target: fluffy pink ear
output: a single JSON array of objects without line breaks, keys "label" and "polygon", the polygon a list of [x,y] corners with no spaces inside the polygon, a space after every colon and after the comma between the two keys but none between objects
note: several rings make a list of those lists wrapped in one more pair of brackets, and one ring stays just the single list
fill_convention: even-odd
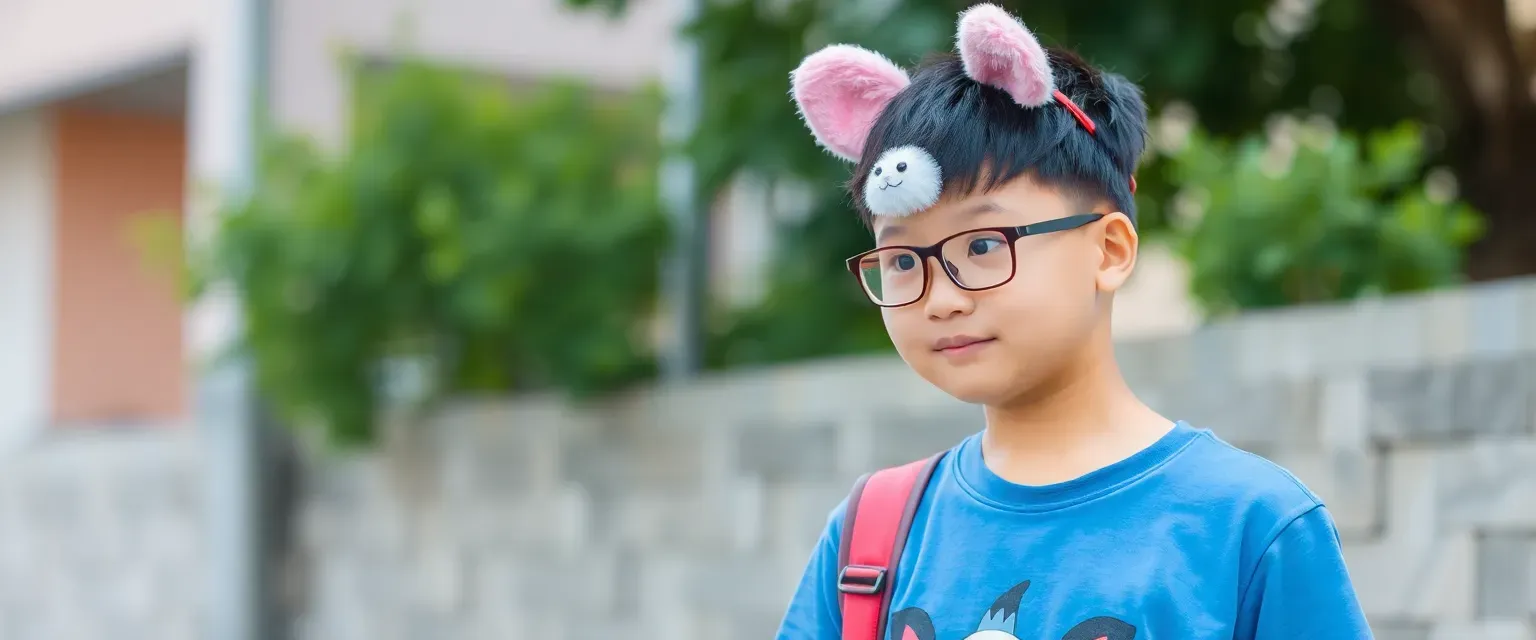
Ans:
[{"label": "fluffy pink ear", "polygon": [[886,105],[911,82],[908,74],[883,56],[859,47],[850,45],[831,45],[807,57],[792,74],[792,92],[800,113],[818,142],[830,152],[850,162],[857,162],[874,122]]},{"label": "fluffy pink ear", "polygon": [[993,4],[979,4],[964,12],[959,21],[957,41],[964,68],[968,76],[977,82],[1003,89],[1023,107],[1038,107],[1051,100],[1055,90],[1053,77],[1045,52],[1035,37],[1017,20]]}]

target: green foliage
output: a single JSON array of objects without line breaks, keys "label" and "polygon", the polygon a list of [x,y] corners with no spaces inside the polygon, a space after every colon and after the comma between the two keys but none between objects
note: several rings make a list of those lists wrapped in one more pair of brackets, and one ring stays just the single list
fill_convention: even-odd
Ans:
[{"label": "green foliage", "polygon": [[1192,268],[1191,292],[1210,314],[1412,291],[1460,281],[1463,249],[1482,233],[1481,220],[1472,210],[1419,178],[1425,161],[1421,128],[1407,123],[1363,138],[1335,134],[1325,125],[1298,125],[1279,119],[1268,141],[1255,135],[1228,143],[1197,132],[1172,159],[1172,170],[1187,192],[1180,198],[1192,219],[1177,244]]},{"label": "green foliage", "polygon": [[222,212],[221,225],[198,270],[199,279],[231,282],[243,306],[246,343],[261,390],[291,422],[319,426],[340,444],[371,439],[385,362],[423,362],[432,373],[428,391],[440,393],[555,388],[589,394],[649,373],[652,360],[643,348],[645,323],[652,313],[667,229],[657,203],[656,94],[604,99],[576,86],[555,84],[515,98],[503,82],[417,63],[360,77],[351,138],[339,157],[325,157],[297,138],[273,140],[266,150],[257,195]]}]

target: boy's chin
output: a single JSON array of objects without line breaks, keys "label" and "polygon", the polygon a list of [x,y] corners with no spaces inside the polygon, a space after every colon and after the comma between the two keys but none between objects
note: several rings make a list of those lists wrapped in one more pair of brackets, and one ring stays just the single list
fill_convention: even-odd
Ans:
[{"label": "boy's chin", "polygon": [[1000,405],[1017,395],[1017,390],[1012,383],[1012,372],[968,370],[964,371],[938,371],[928,378],[929,382],[946,393],[963,402],[979,405]]}]

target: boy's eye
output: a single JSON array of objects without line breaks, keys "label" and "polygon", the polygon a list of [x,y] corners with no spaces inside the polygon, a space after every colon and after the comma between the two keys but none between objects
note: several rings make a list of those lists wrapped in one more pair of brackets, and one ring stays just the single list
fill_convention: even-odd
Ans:
[{"label": "boy's eye", "polygon": [[901,254],[894,257],[891,261],[892,266],[895,270],[902,271],[908,271],[916,267],[916,261],[915,257],[909,254]]},{"label": "boy's eye", "polygon": [[969,244],[969,250],[971,255],[984,255],[998,248],[1001,244],[1001,239],[997,238],[988,237],[973,239]]}]

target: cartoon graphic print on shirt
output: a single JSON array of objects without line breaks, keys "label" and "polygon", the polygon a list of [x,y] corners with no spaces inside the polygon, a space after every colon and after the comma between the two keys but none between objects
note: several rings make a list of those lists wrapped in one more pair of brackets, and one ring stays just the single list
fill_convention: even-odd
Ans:
[{"label": "cartoon graphic print on shirt", "polygon": [[[1015,634],[1021,600],[1031,583],[1025,580],[997,599],[982,617],[976,631],[962,640],[1023,640]],[[1062,636],[1061,640],[1132,640],[1136,633],[1136,627],[1110,616],[1101,616],[1086,620],[1076,625]],[[938,640],[930,615],[920,608],[910,607],[897,612],[892,617],[890,627],[890,640]]]}]

